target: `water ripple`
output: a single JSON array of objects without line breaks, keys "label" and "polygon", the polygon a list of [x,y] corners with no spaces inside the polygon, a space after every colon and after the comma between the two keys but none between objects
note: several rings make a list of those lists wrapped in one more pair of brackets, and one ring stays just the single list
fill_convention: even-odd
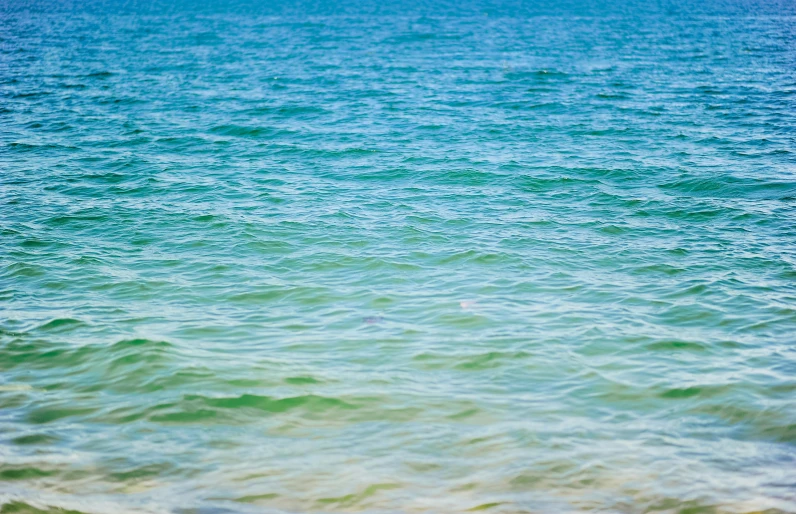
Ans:
[{"label": "water ripple", "polygon": [[794,10],[781,3],[562,3],[402,4],[406,12],[370,3],[203,2],[55,5],[10,2],[0,17],[0,513],[501,512],[794,513],[796,322],[795,42]]}]

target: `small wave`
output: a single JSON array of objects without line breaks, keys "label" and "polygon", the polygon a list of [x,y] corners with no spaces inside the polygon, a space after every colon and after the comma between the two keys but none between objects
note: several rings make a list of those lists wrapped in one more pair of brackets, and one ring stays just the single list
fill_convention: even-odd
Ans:
[{"label": "small wave", "polygon": [[25,417],[26,421],[35,425],[46,424],[61,420],[67,418],[83,418],[100,410],[95,407],[70,407],[58,405],[52,406],[44,406],[33,409],[28,412]]},{"label": "small wave", "polygon": [[80,320],[71,318],[56,318],[45,323],[39,326],[36,330],[50,332],[56,332],[61,333],[85,327],[86,323]]},{"label": "small wave", "polygon": [[686,272],[687,270],[684,268],[664,263],[659,263],[633,268],[632,271],[635,274],[639,274],[658,273],[670,276],[675,276]]},{"label": "small wave", "polygon": [[538,110],[557,111],[562,111],[565,109],[565,105],[560,102],[549,102],[527,101],[516,101],[512,102],[500,102],[494,106],[504,109],[516,111],[534,111]]},{"label": "small wave", "polygon": [[53,92],[47,91],[32,91],[28,92],[20,92],[11,94],[11,98],[16,99],[33,99],[45,97],[53,94]]},{"label": "small wave", "polygon": [[[59,369],[66,370],[76,368],[89,363],[103,363],[107,373],[111,373],[120,366],[142,363],[152,363],[168,358],[174,351],[174,346],[168,342],[143,339],[121,340],[111,345],[94,344],[82,346],[74,346],[42,340],[36,340],[29,342],[18,340],[5,345],[0,353],[0,369],[9,369],[21,366],[43,369]],[[56,320],[54,325],[43,330],[49,333],[60,333],[67,330],[75,330],[86,327],[86,324],[77,320]],[[108,363],[113,364],[107,368]]]},{"label": "small wave", "polygon": [[29,434],[13,438],[11,442],[16,445],[27,446],[45,446],[54,444],[60,441],[62,439],[54,435],[41,433],[34,434]]},{"label": "small wave", "polygon": [[318,504],[326,508],[330,507],[343,508],[350,508],[359,504],[363,501],[375,495],[381,491],[401,488],[399,484],[389,483],[382,483],[369,486],[358,493],[354,493],[336,497],[319,498],[317,501]]},{"label": "small wave", "polygon": [[89,514],[86,512],[75,510],[71,508],[67,509],[55,506],[46,506],[42,508],[42,504],[40,503],[33,504],[22,501],[11,501],[0,505],[0,514]]},{"label": "small wave", "polygon": [[114,73],[106,70],[107,71],[99,71],[90,73],[84,76],[88,78],[102,79],[106,79],[111,77],[114,76]]},{"label": "small wave", "polygon": [[[25,467],[4,465],[5,466],[0,466],[0,480],[9,481],[32,480],[48,477],[58,474],[53,470],[29,466]],[[3,508],[0,512],[7,513],[7,509]]]},{"label": "small wave", "polygon": [[239,396],[225,397],[211,397],[200,395],[184,395],[180,400],[156,405],[125,419],[127,421],[144,417],[155,423],[191,423],[214,422],[223,424],[244,422],[265,414],[271,415],[291,412],[310,417],[341,411],[354,411],[363,407],[363,400],[347,400],[310,394],[298,396],[280,398],[250,394],[244,394]]},{"label": "small wave", "polygon": [[675,352],[704,352],[709,350],[707,345],[699,342],[678,340],[665,340],[663,341],[657,341],[646,345],[645,348],[652,351]]},{"label": "small wave", "polygon": [[414,33],[402,34],[385,39],[382,43],[385,44],[403,44],[427,41],[437,39],[437,34],[428,32],[416,32]]},{"label": "small wave", "polygon": [[419,367],[430,369],[450,368],[462,371],[478,371],[498,368],[519,362],[532,356],[529,352],[523,351],[491,351],[483,353],[463,356],[459,355],[453,356],[426,352],[415,355],[412,359]]},{"label": "small wave", "polygon": [[243,137],[257,137],[269,135],[273,135],[275,131],[274,129],[263,127],[255,127],[235,125],[221,125],[212,128],[209,132],[216,134],[228,136]]},{"label": "small wave", "polygon": [[515,183],[518,188],[532,192],[544,192],[553,191],[565,187],[570,188],[574,188],[591,185],[597,185],[601,182],[597,179],[583,178],[576,178],[565,176],[551,177],[529,176],[525,176],[520,178],[516,179]]},{"label": "small wave", "polygon": [[241,503],[250,503],[254,504],[265,501],[274,499],[279,497],[279,494],[275,493],[262,493],[264,494],[249,495],[236,498],[233,501]]},{"label": "small wave", "polygon": [[41,277],[46,275],[47,273],[46,269],[42,266],[33,264],[21,263],[13,263],[6,266],[3,271],[3,276],[11,278],[27,277],[28,278]]},{"label": "small wave", "polygon": [[796,191],[796,185],[788,182],[770,181],[755,179],[742,179],[724,175],[717,175],[712,177],[701,177],[685,178],[678,180],[664,183],[659,186],[663,189],[676,191],[687,194],[704,196],[729,197],[778,198]]},{"label": "small wave", "polygon": [[50,143],[44,144],[38,144],[19,142],[11,142],[8,146],[21,152],[30,152],[42,150],[59,150],[73,152],[80,149],[75,146]]},{"label": "small wave", "polygon": [[562,71],[551,69],[541,69],[537,70],[518,70],[505,72],[503,76],[507,79],[512,80],[529,80],[540,82],[554,81],[567,79],[571,76],[567,73]]},{"label": "small wave", "polygon": [[617,92],[612,92],[608,93],[604,92],[602,93],[598,93],[595,95],[597,98],[611,100],[622,100],[631,98],[631,95],[627,93]]}]

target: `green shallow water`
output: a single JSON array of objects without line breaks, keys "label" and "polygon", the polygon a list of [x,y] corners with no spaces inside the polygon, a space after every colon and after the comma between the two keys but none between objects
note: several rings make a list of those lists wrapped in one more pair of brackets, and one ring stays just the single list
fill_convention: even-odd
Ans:
[{"label": "green shallow water", "polygon": [[406,6],[407,12],[276,4],[142,9],[109,5],[58,12],[6,5],[0,24],[0,512],[234,514],[291,512],[796,513],[796,131],[796,19],[785,3],[763,11],[723,4],[713,10],[563,6],[534,9]]}]

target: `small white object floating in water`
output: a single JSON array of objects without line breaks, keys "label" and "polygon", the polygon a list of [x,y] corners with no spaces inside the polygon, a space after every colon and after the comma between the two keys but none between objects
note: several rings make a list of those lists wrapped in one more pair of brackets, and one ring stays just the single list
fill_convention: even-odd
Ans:
[{"label": "small white object floating in water", "polygon": [[465,310],[467,310],[476,306],[478,302],[471,300],[465,300],[460,302],[460,307]]}]

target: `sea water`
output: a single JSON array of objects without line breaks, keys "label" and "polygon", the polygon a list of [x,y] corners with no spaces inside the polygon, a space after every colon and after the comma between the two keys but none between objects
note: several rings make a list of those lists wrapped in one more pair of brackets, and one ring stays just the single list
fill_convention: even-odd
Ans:
[{"label": "sea water", "polygon": [[2,513],[449,513],[476,511],[495,513],[796,513],[796,20],[793,3],[558,3],[428,4],[219,2],[60,4],[41,2],[0,5],[0,500]]}]

